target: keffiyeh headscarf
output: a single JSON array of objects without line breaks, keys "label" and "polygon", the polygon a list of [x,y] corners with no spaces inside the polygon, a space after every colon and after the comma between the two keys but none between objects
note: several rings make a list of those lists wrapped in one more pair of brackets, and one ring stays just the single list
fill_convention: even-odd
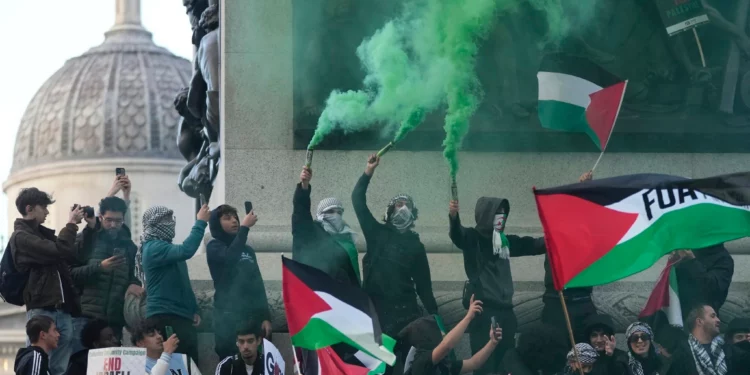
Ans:
[{"label": "keffiyeh headscarf", "polygon": [[[387,207],[385,217],[385,221],[391,224],[398,230],[402,232],[412,228],[414,226],[414,222],[417,218],[417,210],[414,204],[413,198],[406,194],[399,194],[391,199]],[[405,205],[398,209],[394,208],[398,201],[406,201]]]},{"label": "keffiyeh headscarf", "polygon": [[578,360],[581,364],[593,365],[596,361],[598,357],[598,353],[590,344],[586,343],[580,343],[575,345],[575,350],[571,349],[567,356],[567,363],[563,372],[565,374],[579,374],[578,370],[574,370],[570,364],[576,361],[576,352],[577,350]]},{"label": "keffiyeh headscarf", "polygon": [[[626,330],[626,337],[628,344],[628,364],[631,374],[636,375],[645,375],[642,362],[639,360],[630,347],[630,338],[637,333],[643,333],[648,335],[653,338],[653,332],[651,328],[648,324],[641,322],[634,322]],[[648,358],[657,358],[655,346],[652,339],[648,354]]]},{"label": "keffiyeh headscarf", "polygon": [[142,224],[143,224],[143,233],[141,237],[141,243],[142,245],[149,241],[159,240],[171,243],[175,235],[175,225],[174,214],[172,210],[163,206],[155,206],[148,209],[144,212]]},{"label": "keffiyeh headscarf", "polygon": [[354,233],[349,226],[343,219],[342,215],[335,213],[326,213],[326,211],[333,209],[338,209],[343,213],[344,209],[343,206],[339,200],[335,198],[325,198],[319,202],[316,212],[316,221],[321,222],[325,231],[331,234],[345,234],[347,233],[354,234]]}]

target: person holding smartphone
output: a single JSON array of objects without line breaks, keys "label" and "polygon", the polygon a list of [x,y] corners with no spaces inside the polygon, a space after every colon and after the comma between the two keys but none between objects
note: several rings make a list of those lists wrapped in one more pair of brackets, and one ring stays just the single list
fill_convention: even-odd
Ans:
[{"label": "person holding smartphone", "polygon": [[261,322],[262,337],[270,340],[272,331],[271,318],[266,292],[255,251],[247,242],[249,231],[256,223],[258,218],[253,211],[250,202],[246,203],[246,214],[240,222],[236,208],[229,205],[221,205],[212,211],[209,226],[213,239],[206,245],[207,261],[215,289],[214,302],[214,314],[215,350],[220,359],[237,354],[236,329],[251,320]]}]

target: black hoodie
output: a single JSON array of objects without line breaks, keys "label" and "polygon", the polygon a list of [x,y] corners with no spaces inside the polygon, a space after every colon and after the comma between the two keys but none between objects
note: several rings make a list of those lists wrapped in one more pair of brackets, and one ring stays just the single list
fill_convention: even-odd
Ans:
[{"label": "black hoodie", "polygon": [[679,297],[683,315],[687,315],[697,304],[707,303],[718,312],[726,300],[734,271],[734,264],[733,259],[722,243],[706,248],[694,250],[695,259],[681,261],[675,265],[677,279],[680,292]]},{"label": "black hoodie", "polygon": [[49,375],[49,362],[47,353],[42,348],[35,346],[30,346],[28,347],[19,349],[17,353],[14,366],[15,375]]},{"label": "black hoodie", "polygon": [[210,231],[213,238],[207,245],[207,260],[209,268],[215,286],[214,308],[222,312],[231,312],[243,316],[251,317],[260,322],[270,319],[270,312],[265,288],[254,249],[246,244],[249,228],[240,225],[237,235],[227,234],[221,226],[219,212],[215,209],[211,214],[209,225]]},{"label": "black hoodie", "polygon": [[72,355],[69,360],[67,369],[64,375],[81,375],[86,374],[87,370],[88,357],[89,349],[84,349]]},{"label": "black hoodie", "polygon": [[[628,356],[626,352],[619,349],[615,349],[611,357],[600,351],[599,356],[593,367],[592,374],[599,375],[628,375]],[[610,336],[614,335],[614,324],[612,319],[609,315],[603,314],[596,314],[588,317],[584,322],[584,336],[589,344],[588,340],[594,330],[603,330],[605,334]]]},{"label": "black hoodie", "polygon": [[[450,218],[450,237],[456,247],[462,250],[464,254],[464,266],[466,274],[474,289],[475,297],[483,302],[485,307],[506,308],[512,308],[513,284],[509,259],[504,259],[493,253],[492,236],[494,228],[494,217],[498,212],[499,208],[503,207],[507,216],[510,209],[508,200],[500,198],[480,197],[476,204],[475,213],[476,228],[466,228],[462,226],[459,215],[454,218]],[[546,253],[544,238],[523,237],[508,235],[510,257],[538,255]]]}]

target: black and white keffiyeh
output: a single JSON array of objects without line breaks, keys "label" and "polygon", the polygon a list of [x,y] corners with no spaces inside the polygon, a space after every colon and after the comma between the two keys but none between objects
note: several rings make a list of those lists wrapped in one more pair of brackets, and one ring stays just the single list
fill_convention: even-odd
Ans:
[{"label": "black and white keffiyeh", "polygon": [[[636,333],[643,333],[653,337],[653,332],[651,328],[648,324],[641,322],[634,322],[626,330],[626,337],[629,343],[631,337]],[[628,349],[628,366],[632,375],[643,375],[645,374],[642,363],[636,358],[631,349]],[[648,356],[656,356],[656,352],[652,341],[650,346]]]},{"label": "black and white keffiyeh", "polygon": [[715,365],[711,358],[699,341],[691,334],[689,337],[689,343],[692,355],[695,362],[699,375],[726,375],[727,369],[724,350],[724,339],[722,336],[718,336],[711,342],[711,353],[716,360]]},{"label": "black and white keffiyeh", "polygon": [[175,225],[174,214],[172,210],[163,206],[155,206],[148,209],[144,212],[142,224],[143,224],[143,233],[141,237],[141,245],[142,245],[149,241],[159,240],[171,243],[175,235]]}]

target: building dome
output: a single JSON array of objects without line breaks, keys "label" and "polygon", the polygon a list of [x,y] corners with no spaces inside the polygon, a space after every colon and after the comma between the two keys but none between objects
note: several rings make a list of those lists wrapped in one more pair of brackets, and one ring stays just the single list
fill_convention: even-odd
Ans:
[{"label": "building dome", "polygon": [[105,42],[70,60],[42,85],[26,109],[17,134],[12,173],[31,167],[63,160],[96,159],[116,157],[138,157],[166,159],[181,159],[176,143],[179,118],[173,104],[175,96],[181,88],[188,86],[192,73],[190,62],[154,44],[150,33],[142,27],[140,20],[140,2],[136,0],[118,0],[115,26],[105,33]]}]

